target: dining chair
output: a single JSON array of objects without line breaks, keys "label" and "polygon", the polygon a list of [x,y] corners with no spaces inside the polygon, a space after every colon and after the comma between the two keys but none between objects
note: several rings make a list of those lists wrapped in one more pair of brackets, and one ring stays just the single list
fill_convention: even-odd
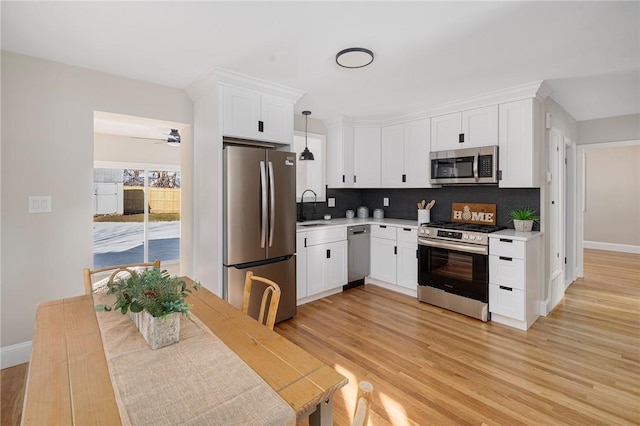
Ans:
[{"label": "dining chair", "polygon": [[[87,268],[83,269],[84,282],[85,290],[85,294],[90,294],[97,288],[98,288],[117,277],[130,275],[133,270],[145,269],[151,267],[156,268],[160,268],[161,262],[158,258],[154,262],[136,263],[133,264],[117,265],[95,269],[91,269]],[[101,279],[94,283],[93,281],[94,275],[103,273],[103,272],[111,271],[110,275],[106,278],[101,276]]]},{"label": "dining chair", "polygon": [[[266,285],[266,287],[262,295],[259,314],[257,320],[268,327],[273,330],[281,294],[280,286],[271,280],[254,275],[252,271],[247,271],[245,278],[245,283],[243,297],[242,312],[248,315],[249,309],[249,303],[251,299],[252,285],[255,280]],[[271,296],[267,315],[265,320],[265,313],[267,301],[269,299],[269,295]]]},{"label": "dining chair", "polygon": [[367,381],[360,381],[359,383],[354,414],[351,426],[364,426],[367,424],[369,413],[369,409],[373,391],[373,385]]}]

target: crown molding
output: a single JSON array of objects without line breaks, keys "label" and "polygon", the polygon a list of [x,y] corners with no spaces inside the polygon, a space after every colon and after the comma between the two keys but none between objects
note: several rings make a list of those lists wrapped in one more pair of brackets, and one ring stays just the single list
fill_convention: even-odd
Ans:
[{"label": "crown molding", "polygon": [[304,92],[296,89],[243,74],[233,71],[218,67],[211,67],[186,88],[187,95],[194,101],[204,94],[214,89],[219,85],[223,85],[240,87],[278,96],[288,99],[295,103],[304,95]]},{"label": "crown molding", "polygon": [[550,95],[551,91],[544,81],[540,80],[500,90],[454,101],[426,109],[408,112],[401,114],[370,117],[359,117],[352,120],[355,127],[385,126],[405,123],[422,119],[498,104],[526,99],[535,98],[543,100]]},{"label": "crown molding", "polygon": [[296,89],[250,76],[226,69],[215,67],[213,70],[219,84],[224,85],[239,86],[244,88],[251,89],[289,99],[295,103],[304,95],[304,92]]}]

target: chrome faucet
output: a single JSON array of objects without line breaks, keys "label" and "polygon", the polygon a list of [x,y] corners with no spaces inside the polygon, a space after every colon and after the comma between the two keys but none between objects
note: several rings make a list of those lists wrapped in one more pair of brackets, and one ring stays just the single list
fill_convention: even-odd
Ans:
[{"label": "chrome faucet", "polygon": [[314,191],[310,189],[305,189],[307,190],[304,190],[301,196],[299,222],[303,222],[306,219],[303,212],[304,206],[304,199],[305,193],[310,192],[312,192],[314,196],[314,212],[315,212],[317,205],[317,195]]}]

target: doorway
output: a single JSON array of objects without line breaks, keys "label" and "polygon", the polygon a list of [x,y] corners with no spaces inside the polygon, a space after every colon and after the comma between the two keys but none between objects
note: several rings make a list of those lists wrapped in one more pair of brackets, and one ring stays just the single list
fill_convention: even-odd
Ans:
[{"label": "doorway", "polygon": [[93,188],[94,205],[93,218],[93,268],[130,263],[148,262],[160,258],[163,268],[173,275],[180,274],[181,248],[181,221],[182,211],[181,186],[181,145],[174,135],[187,126],[183,124],[101,112],[94,112],[94,159]]}]

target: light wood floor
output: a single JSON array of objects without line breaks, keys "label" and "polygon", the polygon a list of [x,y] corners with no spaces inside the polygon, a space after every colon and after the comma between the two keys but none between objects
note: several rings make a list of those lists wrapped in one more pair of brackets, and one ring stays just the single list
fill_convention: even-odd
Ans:
[{"label": "light wood floor", "polygon": [[[621,253],[585,250],[585,277],[572,284],[559,306],[547,317],[542,317],[526,332],[491,323],[485,323],[418,302],[414,299],[369,285],[302,306],[294,319],[275,327],[277,331],[335,368],[350,379],[350,384],[335,396],[334,414],[335,425],[349,425],[358,380],[369,380],[375,387],[369,425],[442,425],[446,424],[475,425],[563,425],[609,425],[640,424],[640,256]],[[1,371],[2,425],[19,424],[26,368],[24,364]]]}]

